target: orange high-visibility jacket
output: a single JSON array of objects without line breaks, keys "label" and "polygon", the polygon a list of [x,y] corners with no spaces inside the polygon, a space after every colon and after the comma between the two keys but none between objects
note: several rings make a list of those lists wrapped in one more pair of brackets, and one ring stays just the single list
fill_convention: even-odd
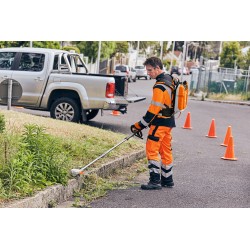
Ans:
[{"label": "orange high-visibility jacket", "polygon": [[[172,84],[172,80],[171,76],[163,73],[157,76],[155,85],[153,87],[153,94],[152,98],[151,103],[145,115],[146,116],[143,116],[142,120],[135,124],[135,125],[138,129],[142,129],[149,126],[150,125],[162,126],[171,127],[175,127],[175,120],[173,115],[172,114],[172,91],[171,87],[168,86]],[[162,110],[166,111],[168,112],[162,112],[164,111]],[[168,113],[167,117],[166,113]]]}]

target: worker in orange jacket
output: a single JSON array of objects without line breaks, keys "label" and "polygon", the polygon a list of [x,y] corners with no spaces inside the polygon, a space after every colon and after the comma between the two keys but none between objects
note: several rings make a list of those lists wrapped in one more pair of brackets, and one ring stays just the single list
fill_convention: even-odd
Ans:
[{"label": "worker in orange jacket", "polygon": [[146,145],[146,154],[148,161],[148,165],[150,178],[148,183],[141,185],[141,189],[148,190],[160,189],[163,187],[174,187],[173,176],[173,160],[171,144],[172,137],[171,132],[172,128],[175,127],[175,121],[173,113],[172,100],[172,76],[164,73],[163,69],[163,65],[160,59],[156,57],[150,57],[144,63],[148,74],[152,79],[156,79],[156,83],[153,87],[153,94],[150,106],[142,119],[131,126],[131,131],[134,133],[140,132],[144,128],[150,127],[148,134]]}]

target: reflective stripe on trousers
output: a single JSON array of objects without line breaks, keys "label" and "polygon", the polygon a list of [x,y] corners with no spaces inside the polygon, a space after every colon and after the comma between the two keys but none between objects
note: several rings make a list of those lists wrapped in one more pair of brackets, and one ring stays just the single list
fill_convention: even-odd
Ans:
[{"label": "reflective stripe on trousers", "polygon": [[173,172],[172,167],[173,169],[173,165],[172,164],[170,165],[166,165],[162,164],[161,169],[161,176],[167,179],[168,178],[171,176],[172,176]]}]

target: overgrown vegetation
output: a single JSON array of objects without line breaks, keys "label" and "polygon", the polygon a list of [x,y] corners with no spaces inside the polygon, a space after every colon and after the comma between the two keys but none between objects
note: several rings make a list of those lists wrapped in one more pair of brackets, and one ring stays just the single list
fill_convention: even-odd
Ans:
[{"label": "overgrown vegetation", "polygon": [[69,161],[68,153],[63,149],[58,139],[46,134],[43,128],[36,125],[26,125],[23,133],[21,136],[11,135],[6,133],[2,134],[0,140],[2,146],[0,150],[0,196],[2,198],[15,198],[33,194],[34,191],[56,183],[66,184],[67,180],[67,174],[68,172],[66,167]]},{"label": "overgrown vegetation", "polygon": [[[125,137],[124,135],[103,130],[84,125],[60,121],[48,118],[32,116],[18,112],[8,111],[2,110],[0,116],[0,201],[23,197],[31,195],[36,191],[57,183],[66,184],[70,176],[70,169],[79,167],[85,165],[112,147]],[[133,138],[122,145],[89,168],[90,169],[96,168],[101,164],[111,161],[112,159],[133,151],[141,149],[141,142]],[[32,120],[32,125],[26,122]]]},{"label": "overgrown vegetation", "polygon": [[250,95],[249,93],[245,94],[233,94],[217,93],[208,93],[206,97],[210,99],[216,100],[220,100],[237,101],[246,101],[250,100]]}]

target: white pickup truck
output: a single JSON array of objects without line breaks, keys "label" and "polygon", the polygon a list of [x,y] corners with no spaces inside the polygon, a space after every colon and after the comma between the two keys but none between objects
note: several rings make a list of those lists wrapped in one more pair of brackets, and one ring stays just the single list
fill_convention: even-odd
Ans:
[{"label": "white pickup truck", "polygon": [[8,89],[8,84],[12,81],[12,104],[16,106],[20,106],[31,109],[48,110],[52,118],[75,122],[85,122],[94,118],[97,114],[99,110],[118,110],[126,114],[128,103],[142,101],[146,97],[128,97],[128,84],[125,77],[111,75],[89,74],[87,67],[79,54],[69,52],[62,50],[34,48],[5,48],[0,50],[0,104],[7,105]]}]

